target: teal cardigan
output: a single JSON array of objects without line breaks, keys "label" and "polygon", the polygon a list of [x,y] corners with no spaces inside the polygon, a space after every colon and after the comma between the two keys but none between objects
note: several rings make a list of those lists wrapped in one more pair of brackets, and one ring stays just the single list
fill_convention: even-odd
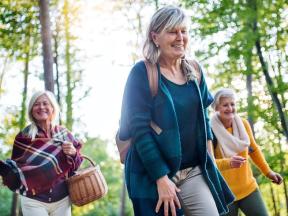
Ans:
[{"label": "teal cardigan", "polygon": [[[145,66],[143,60],[134,66],[128,77],[123,96],[120,132],[120,139],[126,139],[132,137],[132,145],[128,152],[125,164],[125,176],[128,193],[131,199],[135,198],[142,199],[150,198],[153,199],[158,199],[156,180],[167,174],[171,179],[179,169],[181,162],[181,147],[179,130],[174,105],[171,95],[161,79],[160,73],[159,75],[158,92],[156,96],[152,97],[150,90]],[[194,83],[197,87],[201,103],[201,108],[198,113],[199,119],[197,127],[197,144],[200,157],[200,164],[203,175],[211,191],[220,214],[227,212],[227,205],[234,201],[234,197],[209,155],[207,151],[207,139],[212,139],[212,134],[209,124],[209,120],[206,108],[212,103],[213,99],[208,90],[206,84],[202,71],[201,72],[201,81],[199,87],[196,80]],[[157,133],[149,126],[152,119],[161,129],[161,133]],[[129,126],[129,129],[123,125]]]}]

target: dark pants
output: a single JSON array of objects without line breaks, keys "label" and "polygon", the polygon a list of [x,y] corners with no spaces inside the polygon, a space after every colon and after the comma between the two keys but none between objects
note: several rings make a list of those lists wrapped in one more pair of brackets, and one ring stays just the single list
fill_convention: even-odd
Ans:
[{"label": "dark pants", "polygon": [[[163,216],[164,214],[164,209],[163,204],[161,207],[158,213],[155,212],[155,210],[158,200],[150,199],[132,199],[133,207],[135,216]],[[183,213],[182,209],[177,209],[176,212],[177,216],[182,216],[183,214]],[[170,215],[171,215],[170,211],[169,214]]]},{"label": "dark pants", "polygon": [[239,209],[247,216],[268,216],[268,213],[261,195],[258,189],[255,190],[255,191],[246,197],[240,200],[236,201],[231,205],[229,207],[229,213],[225,215],[227,216],[238,216],[239,210]]}]

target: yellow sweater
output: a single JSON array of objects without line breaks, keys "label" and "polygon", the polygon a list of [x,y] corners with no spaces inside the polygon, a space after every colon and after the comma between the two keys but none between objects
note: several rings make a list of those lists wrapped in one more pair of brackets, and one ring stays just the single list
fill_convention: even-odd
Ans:
[{"label": "yellow sweater", "polygon": [[[253,175],[250,165],[248,161],[248,155],[252,159],[255,164],[261,171],[265,176],[271,170],[264,157],[259,147],[256,143],[253,136],[251,128],[247,120],[243,119],[242,120],[250,139],[250,145],[248,150],[248,148],[242,152],[237,155],[241,156],[246,158],[246,162],[239,168],[230,168],[230,158],[224,158],[220,150],[219,143],[214,150],[214,154],[218,168],[221,172],[227,183],[234,194],[236,198],[235,202],[236,201],[246,197],[255,190],[258,186],[256,180]],[[226,128],[231,134],[232,132],[232,128]]]}]

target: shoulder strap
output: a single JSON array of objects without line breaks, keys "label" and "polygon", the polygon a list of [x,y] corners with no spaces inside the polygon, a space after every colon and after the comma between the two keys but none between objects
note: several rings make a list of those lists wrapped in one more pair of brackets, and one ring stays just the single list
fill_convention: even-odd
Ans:
[{"label": "shoulder strap", "polygon": [[158,89],[158,73],[156,64],[153,64],[149,62],[146,60],[144,60],[145,65],[146,67],[147,73],[149,84],[150,90],[153,98],[154,97],[157,95]]},{"label": "shoulder strap", "polygon": [[199,85],[201,82],[201,73],[199,64],[194,60],[188,60],[189,65],[190,65],[195,69],[198,82]]},{"label": "shoulder strap", "polygon": [[[145,65],[146,67],[147,75],[152,96],[154,97],[157,95],[158,89],[158,76],[157,65],[155,64],[153,64],[146,60],[144,60]],[[199,64],[194,60],[188,60],[188,63],[195,69],[198,82],[199,85],[201,82],[201,73]]]}]

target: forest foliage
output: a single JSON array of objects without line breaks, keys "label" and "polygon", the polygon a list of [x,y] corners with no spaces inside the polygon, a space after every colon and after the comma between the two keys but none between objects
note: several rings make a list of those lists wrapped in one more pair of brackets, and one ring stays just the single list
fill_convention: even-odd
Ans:
[{"label": "forest foliage", "polygon": [[[141,58],[141,44],[145,33],[146,11],[154,11],[163,5],[173,3],[181,5],[191,17],[191,26],[190,30],[191,42],[191,51],[204,67],[208,82],[213,92],[222,87],[232,87],[238,94],[238,112],[250,122],[255,133],[255,137],[272,169],[282,174],[284,178],[284,184],[277,186],[272,184],[253,166],[253,170],[268,208],[271,215],[280,216],[288,215],[288,194],[287,190],[288,164],[288,122],[287,118],[288,108],[288,3],[284,0],[188,0],[176,1],[138,0],[132,1],[120,0],[111,2],[111,12],[121,14],[127,21],[127,26],[122,27],[132,35],[127,45],[131,51],[127,57],[132,64]],[[76,115],[77,106],[84,98],[88,97],[92,86],[85,85],[82,78],[85,72],[81,63],[86,57],[79,45],[80,38],[76,30],[79,25],[80,9],[83,5],[80,0],[51,0],[49,5],[51,36],[51,48],[53,55],[53,66],[54,92],[61,107],[60,123],[70,129],[84,141],[83,153],[95,160],[100,166],[109,186],[109,192],[107,196],[98,201],[82,207],[73,207],[73,215],[133,215],[131,205],[126,193],[123,193],[123,167],[115,156],[116,148],[113,142],[96,137],[91,137],[83,131],[76,130],[83,124],[80,117]],[[28,122],[26,114],[27,100],[36,87],[31,88],[31,84],[36,82],[43,87],[45,79],[42,58],[41,24],[39,18],[39,1],[17,0],[0,0],[0,7],[0,129],[0,159],[10,157],[14,137]],[[18,215],[17,200],[9,190],[0,185],[0,215]],[[6,104],[2,97],[12,91],[18,92],[22,99],[16,104]],[[13,72],[17,67],[19,83],[13,84]],[[101,6],[97,5],[94,13],[101,13]]]}]

